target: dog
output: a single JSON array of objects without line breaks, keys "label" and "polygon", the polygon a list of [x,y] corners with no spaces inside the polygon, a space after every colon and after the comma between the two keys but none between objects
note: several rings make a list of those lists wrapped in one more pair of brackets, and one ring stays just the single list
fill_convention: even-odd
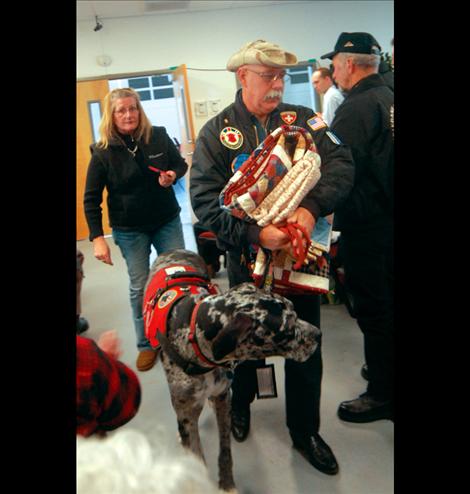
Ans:
[{"label": "dog", "polygon": [[183,446],[189,449],[205,462],[198,429],[198,420],[207,398],[214,406],[218,426],[220,450],[218,459],[219,475],[219,487],[222,491],[236,493],[233,475],[233,464],[230,443],[230,389],[232,372],[236,364],[242,361],[277,356],[303,361],[307,360],[316,349],[321,333],[318,328],[298,318],[290,301],[281,296],[257,288],[251,283],[243,283],[222,294],[210,282],[205,262],[197,253],[180,249],[161,254],[153,263],[145,289],[144,304],[144,319],[147,336],[154,347],[161,348],[160,356],[169,386],[172,405],[176,413],[179,432]]}]

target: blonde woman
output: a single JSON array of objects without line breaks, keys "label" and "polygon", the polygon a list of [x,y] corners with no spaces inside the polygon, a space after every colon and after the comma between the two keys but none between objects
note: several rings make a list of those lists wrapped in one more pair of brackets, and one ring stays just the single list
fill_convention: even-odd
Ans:
[{"label": "blonde woman", "polygon": [[145,336],[142,312],[142,304],[145,284],[148,276],[151,246],[160,254],[171,249],[184,248],[184,240],[179,206],[171,185],[186,173],[188,166],[164,128],[153,126],[145,114],[137,92],[129,88],[111,90],[104,99],[104,110],[100,126],[100,140],[91,147],[92,155],[87,174],[84,201],[85,213],[95,257],[106,264],[113,265],[110,248],[103,234],[101,205],[105,187],[108,194],[107,201],[110,224],[114,241],[119,248],[126,262],[130,281],[130,299],[137,341],[138,356],[136,366],[139,371],[149,370],[155,363],[157,355]]}]

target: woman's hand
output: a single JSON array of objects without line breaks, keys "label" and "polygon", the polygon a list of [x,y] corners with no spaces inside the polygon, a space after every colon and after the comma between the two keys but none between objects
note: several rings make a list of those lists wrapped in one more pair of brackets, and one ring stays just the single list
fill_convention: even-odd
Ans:
[{"label": "woman's hand", "polygon": [[159,183],[161,186],[166,188],[172,185],[174,182],[176,178],[176,174],[173,170],[170,170],[166,171],[162,171],[159,175],[158,179]]},{"label": "woman's hand", "polygon": [[101,236],[93,239],[94,257],[99,260],[109,265],[113,265],[111,258],[111,252],[109,247],[104,237],[105,236]]}]

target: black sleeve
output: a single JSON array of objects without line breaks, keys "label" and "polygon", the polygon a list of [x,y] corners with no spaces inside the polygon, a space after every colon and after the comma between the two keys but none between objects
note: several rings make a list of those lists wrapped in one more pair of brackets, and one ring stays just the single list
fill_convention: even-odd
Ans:
[{"label": "black sleeve", "polygon": [[335,136],[331,136],[326,133],[331,131],[326,127],[313,132],[313,138],[317,147],[317,150],[321,158],[321,178],[315,186],[303,200],[299,205],[309,210],[316,218],[327,215],[335,211],[348,196],[352,188],[354,180],[354,166],[351,152],[348,146],[334,142]]},{"label": "black sleeve", "polygon": [[196,142],[190,174],[190,191],[191,203],[195,214],[199,221],[217,235],[220,246],[226,249],[231,249],[239,247],[249,241],[256,240],[259,227],[252,228],[251,239],[247,239],[248,229],[248,223],[234,217],[228,212],[221,208],[219,202],[219,195],[231,176],[228,152],[221,143],[213,125],[209,122],[202,129]]},{"label": "black sleeve", "polygon": [[165,129],[163,128],[165,135],[166,143],[169,159],[169,169],[175,171],[177,180],[182,177],[186,174],[188,169],[188,165],[177,148],[173,141],[167,133]]},{"label": "black sleeve", "polygon": [[365,167],[367,163],[367,158],[370,154],[369,147],[371,137],[370,128],[366,124],[366,119],[362,117],[363,113],[362,105],[358,105],[352,106],[347,104],[338,109],[333,123],[332,130],[343,142],[349,145],[354,159],[356,181],[360,182],[365,172]]},{"label": "black sleeve", "polygon": [[101,160],[97,153],[92,151],[92,155],[87,172],[84,199],[84,209],[89,231],[89,237],[90,241],[104,234],[102,224],[102,211],[101,204],[103,200],[103,193],[106,182],[106,172],[104,164]]},{"label": "black sleeve", "polygon": [[356,186],[367,184],[372,185],[375,190],[378,186],[387,197],[389,201],[393,201],[394,156],[392,131],[390,121],[390,109],[393,102],[393,93],[389,90],[384,88],[386,97],[385,101],[370,97],[357,98],[354,103],[338,109],[337,117],[334,121],[334,132],[346,143],[350,145],[355,164],[355,180]]}]

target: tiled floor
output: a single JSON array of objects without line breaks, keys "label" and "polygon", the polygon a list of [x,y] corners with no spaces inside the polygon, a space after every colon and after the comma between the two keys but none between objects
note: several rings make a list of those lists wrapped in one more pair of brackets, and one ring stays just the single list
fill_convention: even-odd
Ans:
[{"label": "tiled floor", "polygon": [[[235,481],[240,494],[392,494],[394,489],[394,426],[392,422],[383,420],[368,424],[349,424],[338,419],[336,412],[339,401],[353,398],[365,390],[365,383],[359,374],[363,360],[362,335],[343,305],[322,305],[322,318],[324,374],[322,388],[322,422],[320,432],[333,450],[340,466],[339,474],[332,477],[321,473],[308,464],[292,447],[285,423],[283,359],[279,358],[268,359],[268,363],[274,363],[279,397],[274,399],[256,400],[252,406],[252,428],[248,439],[243,443],[232,442]],[[93,258],[91,243],[86,240],[77,243],[85,256],[85,277],[82,290],[82,315],[89,320],[91,329],[83,335],[96,339],[102,331],[113,328],[117,330],[123,343],[122,361],[134,369],[137,354],[128,296],[128,279],[124,261],[113,241],[109,238],[114,266],[104,265]],[[136,428],[150,435],[157,432],[171,443],[177,443],[177,427],[163,370],[160,363],[150,371],[138,374],[143,388],[142,404],[136,417],[124,427]],[[213,410],[207,406],[200,417],[200,433],[211,479],[217,482],[217,427]],[[182,192],[180,196],[187,249],[196,250],[187,203]],[[227,288],[226,271],[221,271],[215,279],[222,290]]]}]

